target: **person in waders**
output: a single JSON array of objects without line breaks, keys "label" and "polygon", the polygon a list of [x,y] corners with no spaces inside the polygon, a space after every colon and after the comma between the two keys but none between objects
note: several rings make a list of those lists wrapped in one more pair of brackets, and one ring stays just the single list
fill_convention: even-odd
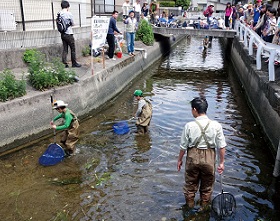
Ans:
[{"label": "person in waders", "polygon": [[183,188],[186,202],[187,209],[191,212],[195,205],[194,201],[196,192],[199,190],[200,194],[200,207],[198,211],[208,210],[211,201],[211,197],[213,190],[213,186],[215,179],[215,171],[216,151],[218,151],[219,156],[219,160],[217,169],[219,174],[223,173],[224,169],[224,160],[226,143],[221,124],[216,121],[209,119],[206,114],[208,106],[207,100],[202,97],[196,97],[191,102],[192,114],[195,120],[187,123],[184,127],[181,138],[180,151],[178,158],[177,167],[179,172],[183,163],[183,156],[187,150],[185,169],[185,184]]},{"label": "person in waders", "polygon": [[134,95],[135,98],[138,102],[138,106],[137,110],[135,114],[135,118],[137,119],[136,123],[137,129],[137,134],[144,134],[148,132],[148,127],[150,124],[151,119],[152,115],[152,106],[151,102],[143,97],[143,92],[140,90],[135,90]]},{"label": "person in waders", "polygon": [[[63,145],[64,150],[65,148],[65,153],[69,156],[75,153],[75,144],[78,140],[79,136],[79,124],[78,119],[74,113],[70,110],[67,108],[65,108],[69,105],[65,103],[61,100],[59,100],[54,103],[53,108],[54,109],[58,111],[59,113],[50,123],[52,128],[58,131],[64,130],[63,131],[61,135],[61,142]],[[63,124],[59,125],[55,125],[54,122],[61,118],[64,120]]]}]

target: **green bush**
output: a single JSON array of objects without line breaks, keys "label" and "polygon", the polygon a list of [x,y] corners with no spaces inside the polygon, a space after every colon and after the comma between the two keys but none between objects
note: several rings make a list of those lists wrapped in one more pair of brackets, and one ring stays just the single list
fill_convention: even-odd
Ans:
[{"label": "green bush", "polygon": [[0,101],[6,101],[10,99],[14,99],[14,98],[22,96],[26,94],[26,82],[23,80],[16,80],[11,70],[6,69],[2,72],[0,72]]},{"label": "green bush", "polygon": [[146,20],[141,20],[138,27],[136,34],[136,40],[140,40],[145,44],[150,46],[153,45],[154,41],[154,36],[152,28],[148,23]]},{"label": "green bush", "polygon": [[57,58],[52,61],[52,63],[47,63],[46,60],[45,55],[40,52],[35,50],[35,52],[29,56],[28,69],[29,73],[28,78],[31,84],[35,89],[39,90],[43,90],[51,88],[51,87],[64,85],[75,82],[74,81],[75,73],[73,70],[67,70],[65,69],[65,65]]},{"label": "green bush", "polygon": [[91,48],[89,46],[85,46],[82,50],[82,55],[86,57],[87,56],[91,55]]},{"label": "green bush", "polygon": [[36,55],[38,51],[35,49],[28,49],[24,52],[23,57],[23,61],[27,63],[30,63],[35,55]]},{"label": "green bush", "polygon": [[175,1],[161,1],[160,3],[160,7],[175,7]]}]

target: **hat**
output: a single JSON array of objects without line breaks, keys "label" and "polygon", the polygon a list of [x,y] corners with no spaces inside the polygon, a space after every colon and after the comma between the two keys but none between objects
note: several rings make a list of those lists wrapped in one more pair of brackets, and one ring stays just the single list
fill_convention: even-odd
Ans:
[{"label": "hat", "polygon": [[214,4],[210,3],[209,7],[210,6],[213,6],[214,8]]},{"label": "hat", "polygon": [[257,2],[262,2],[262,0],[257,0]]},{"label": "hat", "polygon": [[135,90],[134,95],[135,96],[142,96],[143,94],[144,93],[140,90]]},{"label": "hat", "polygon": [[69,105],[63,102],[65,101],[59,100],[55,102],[54,101],[53,109],[56,109],[60,107],[65,107]]},{"label": "hat", "polygon": [[135,13],[132,9],[131,11],[130,9],[129,14],[134,13]]}]

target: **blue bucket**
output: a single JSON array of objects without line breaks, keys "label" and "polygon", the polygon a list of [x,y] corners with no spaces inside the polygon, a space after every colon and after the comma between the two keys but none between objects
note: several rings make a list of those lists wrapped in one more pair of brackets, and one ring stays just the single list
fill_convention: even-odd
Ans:
[{"label": "blue bucket", "polygon": [[122,121],[120,122],[119,122],[113,125],[114,134],[115,133],[120,135],[128,133],[130,130],[127,122],[126,121]]},{"label": "blue bucket", "polygon": [[44,166],[51,166],[56,164],[60,162],[64,159],[65,153],[62,147],[59,145],[55,143],[51,144],[50,144],[47,149],[39,159],[39,163]]}]

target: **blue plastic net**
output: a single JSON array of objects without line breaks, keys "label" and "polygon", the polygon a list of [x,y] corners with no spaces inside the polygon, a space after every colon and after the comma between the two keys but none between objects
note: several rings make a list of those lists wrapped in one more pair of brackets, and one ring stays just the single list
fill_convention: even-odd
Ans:
[{"label": "blue plastic net", "polygon": [[44,153],[39,159],[39,163],[44,166],[51,166],[56,164],[60,162],[64,159],[65,153],[63,149],[60,145],[53,143],[55,144],[50,144],[47,149]]},{"label": "blue plastic net", "polygon": [[123,121],[119,122],[113,125],[113,127],[114,133],[122,135],[123,134],[125,134],[129,132],[130,130],[127,122],[126,121]]}]

